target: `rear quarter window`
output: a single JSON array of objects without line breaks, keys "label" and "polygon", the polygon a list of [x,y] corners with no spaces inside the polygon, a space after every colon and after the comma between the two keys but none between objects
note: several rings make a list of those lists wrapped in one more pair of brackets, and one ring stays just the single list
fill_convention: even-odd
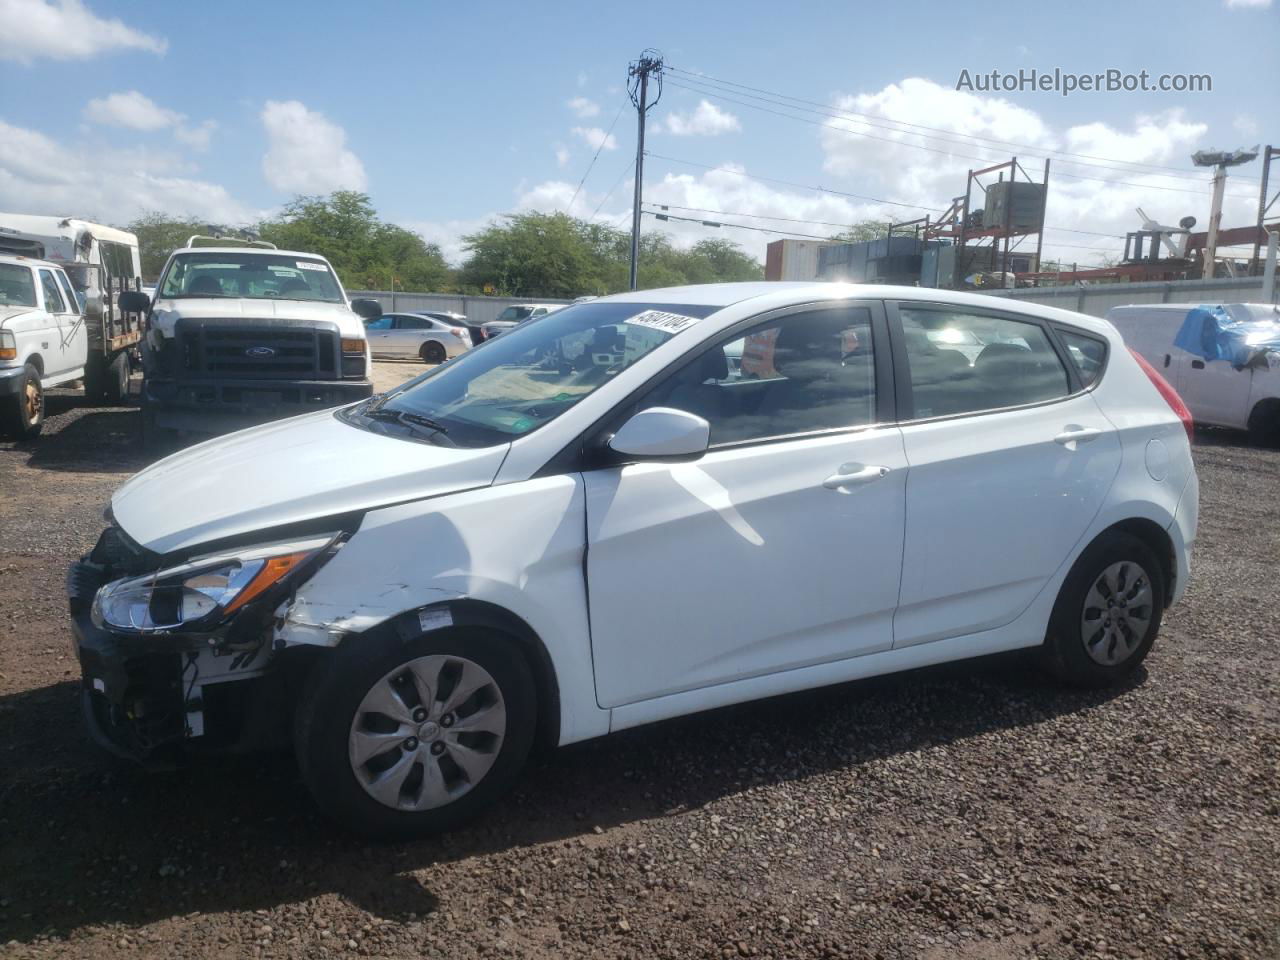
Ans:
[{"label": "rear quarter window", "polygon": [[1103,339],[1072,330],[1058,328],[1057,332],[1079,374],[1082,384],[1087,387],[1091,386],[1098,380],[1105,366],[1107,354],[1107,344]]}]

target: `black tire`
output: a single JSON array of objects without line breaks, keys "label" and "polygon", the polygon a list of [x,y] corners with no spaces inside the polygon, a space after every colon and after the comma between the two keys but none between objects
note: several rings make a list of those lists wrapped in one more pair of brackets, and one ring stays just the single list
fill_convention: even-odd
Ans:
[{"label": "black tire", "polygon": [[420,349],[420,356],[424,363],[435,365],[442,363],[447,359],[445,348],[439,343],[435,341],[425,341]]},{"label": "black tire", "polygon": [[27,364],[18,380],[16,393],[5,398],[0,415],[0,425],[6,435],[17,440],[33,440],[41,434],[45,413],[45,399],[37,368],[31,364]]},{"label": "black tire", "polygon": [[[1064,582],[1055,605],[1043,649],[1044,664],[1060,680],[1071,685],[1096,688],[1122,684],[1138,667],[1150,652],[1158,633],[1164,608],[1167,588],[1162,564],[1147,544],[1131,534],[1121,531],[1111,531],[1102,535],[1083,552]],[[1125,595],[1140,587],[1133,570],[1140,568],[1150,589],[1145,633],[1131,650],[1115,663],[1101,663],[1090,652],[1090,648],[1103,657],[1106,651],[1118,655],[1121,631],[1130,624],[1127,617],[1109,632],[1102,624],[1087,638],[1084,618],[1097,607],[1085,607],[1092,591],[1104,573],[1118,564],[1127,565],[1129,579],[1125,580]],[[1113,612],[1101,608],[1102,623],[1110,623]]]},{"label": "black tire", "polygon": [[91,353],[86,365],[83,386],[85,397],[92,403],[106,403],[106,386],[108,375],[105,357]]},{"label": "black tire", "polygon": [[[303,689],[295,713],[294,744],[301,774],[318,805],[327,815],[360,835],[382,838],[405,838],[446,831],[477,815],[505,794],[516,781],[532,746],[536,723],[536,688],[529,665],[516,643],[498,632],[475,628],[456,628],[428,633],[405,642],[390,630],[350,638],[315,666]],[[500,691],[505,714],[505,733],[489,771],[457,799],[439,807],[417,811],[396,810],[371,796],[357,778],[348,754],[348,743],[358,708],[370,690],[397,667],[427,656],[462,657],[485,669]]]},{"label": "black tire", "polygon": [[129,393],[130,363],[128,351],[121,351],[115,355],[106,367],[103,400],[107,405],[120,406],[128,403]]},{"label": "black tire", "polygon": [[1247,425],[1249,440],[1255,446],[1271,448],[1280,447],[1280,400],[1270,399],[1258,402],[1250,413]]}]

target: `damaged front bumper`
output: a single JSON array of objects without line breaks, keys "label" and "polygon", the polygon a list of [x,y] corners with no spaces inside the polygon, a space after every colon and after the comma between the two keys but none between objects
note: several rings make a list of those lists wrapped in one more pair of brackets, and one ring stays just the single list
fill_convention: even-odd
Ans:
[{"label": "damaged front bumper", "polygon": [[280,746],[288,742],[293,698],[299,676],[303,650],[282,654],[272,650],[268,631],[262,631],[260,642],[228,645],[225,634],[130,634],[97,626],[91,614],[95,593],[119,572],[94,555],[101,552],[102,540],[93,553],[70,566],[67,581],[73,644],[82,672],[81,706],[88,731],[94,742],[115,755],[153,765],[170,765],[188,751],[236,752]]}]

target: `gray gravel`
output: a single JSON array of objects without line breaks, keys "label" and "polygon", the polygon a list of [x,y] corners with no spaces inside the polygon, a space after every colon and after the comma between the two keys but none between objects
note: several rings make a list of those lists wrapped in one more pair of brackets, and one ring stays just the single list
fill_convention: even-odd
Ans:
[{"label": "gray gravel", "polygon": [[1204,509],[1190,593],[1170,614],[1146,669],[1129,689],[1098,694],[1059,690],[1017,655],[917,672],[687,718],[538,756],[515,796],[474,825],[445,838],[373,847],[345,836],[316,815],[288,755],[227,760],[159,776],[116,765],[92,751],[79,730],[62,597],[64,565],[97,536],[102,502],[125,474],[145,463],[136,443],[135,411],[96,411],[59,397],[47,437],[34,446],[0,445],[0,943],[0,954],[16,956],[855,957],[859,958],[1280,957],[1280,730],[1276,572],[1280,554],[1280,452],[1249,449],[1234,435],[1202,435],[1196,447]]}]

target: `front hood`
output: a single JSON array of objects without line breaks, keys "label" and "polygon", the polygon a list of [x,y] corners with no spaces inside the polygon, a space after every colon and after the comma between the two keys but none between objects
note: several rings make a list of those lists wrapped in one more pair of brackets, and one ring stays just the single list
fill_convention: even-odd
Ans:
[{"label": "front hood", "polygon": [[147,549],[162,554],[286,524],[490,485],[510,445],[476,449],[446,448],[374,434],[338,421],[331,409],[256,427],[199,444],[162,460],[132,477],[112,496],[113,517],[128,536]]},{"label": "front hood", "polygon": [[0,326],[9,320],[21,317],[29,313],[37,312],[35,308],[17,305],[0,305]]},{"label": "front hood", "polygon": [[206,298],[159,299],[155,303],[151,318],[152,326],[163,331],[166,336],[172,336],[177,320],[183,318],[212,318],[277,319],[314,322],[321,321],[337,324],[342,337],[365,338],[364,323],[346,304],[291,300],[220,298]]}]

